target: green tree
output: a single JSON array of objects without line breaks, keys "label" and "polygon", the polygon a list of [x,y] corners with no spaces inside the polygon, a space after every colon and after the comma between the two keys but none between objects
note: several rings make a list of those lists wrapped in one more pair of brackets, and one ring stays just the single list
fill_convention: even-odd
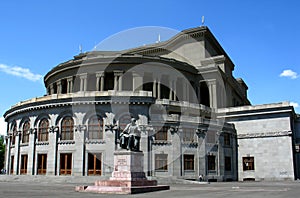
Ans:
[{"label": "green tree", "polygon": [[4,162],[5,148],[4,140],[3,136],[0,136],[0,169],[1,171],[4,166]]}]

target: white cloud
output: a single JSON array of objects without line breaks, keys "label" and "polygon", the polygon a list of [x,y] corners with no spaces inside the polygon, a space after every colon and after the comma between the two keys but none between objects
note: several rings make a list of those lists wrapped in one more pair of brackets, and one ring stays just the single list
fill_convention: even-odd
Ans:
[{"label": "white cloud", "polygon": [[298,74],[295,72],[289,69],[288,70],[284,70],[280,75],[280,77],[288,77],[292,79],[294,79],[298,78]]},{"label": "white cloud", "polygon": [[4,121],[4,117],[0,117],[0,135],[6,135],[7,125],[8,124]]},{"label": "white cloud", "polygon": [[299,106],[299,104],[295,102],[290,102],[290,105],[293,106],[295,107],[293,108],[298,108]]},{"label": "white cloud", "polygon": [[12,67],[2,64],[0,64],[0,71],[1,71],[8,74],[15,76],[21,77],[32,81],[38,81],[42,79],[42,75],[38,74],[35,74],[31,72],[28,68],[24,68],[16,66]]}]

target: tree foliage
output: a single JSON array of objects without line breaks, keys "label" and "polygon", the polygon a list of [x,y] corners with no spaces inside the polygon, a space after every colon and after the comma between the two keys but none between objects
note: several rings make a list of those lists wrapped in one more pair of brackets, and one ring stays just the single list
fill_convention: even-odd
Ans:
[{"label": "tree foliage", "polygon": [[3,136],[0,136],[0,169],[1,171],[4,166],[4,162],[5,148],[4,140]]}]

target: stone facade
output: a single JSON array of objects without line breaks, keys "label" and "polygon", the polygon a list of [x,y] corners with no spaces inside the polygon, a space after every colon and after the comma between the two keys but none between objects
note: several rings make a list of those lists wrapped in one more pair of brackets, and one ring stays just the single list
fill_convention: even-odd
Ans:
[{"label": "stone facade", "polygon": [[[220,117],[224,117],[229,122],[234,124],[237,131],[238,147],[238,177],[240,181],[247,180],[291,180],[299,178],[299,167],[297,164],[297,152],[295,152],[295,147],[299,134],[295,129],[294,123],[295,113],[293,109],[286,101],[282,103],[263,105],[239,107],[223,109],[219,109]],[[254,160],[252,168],[248,168],[245,164],[249,158]]]},{"label": "stone facade", "polygon": [[[112,52],[97,51],[79,54],[71,60],[60,64],[48,72],[44,79],[47,92],[45,96],[20,102],[7,111],[4,116],[8,124],[8,148],[6,156],[6,167],[8,174],[48,175],[95,175],[109,177],[113,171],[113,152],[118,149],[118,137],[121,131],[133,116],[142,129],[141,148],[144,154],[144,172],[149,176],[197,179],[200,174],[208,181],[227,181],[250,177],[242,175],[240,157],[255,154],[256,148],[247,149],[253,140],[254,130],[259,136],[274,136],[282,148],[277,160],[284,155],[294,156],[294,142],[289,142],[289,137],[295,135],[295,130],[299,130],[299,118],[293,128],[289,128],[287,123],[295,116],[291,112],[290,117],[282,118],[279,112],[279,119],[272,120],[268,113],[268,108],[256,111],[260,114],[266,112],[266,117],[261,120],[252,115],[243,119],[259,120],[261,124],[257,126],[250,122],[239,122],[233,119],[245,111],[242,106],[232,110],[236,115],[231,115],[232,107],[250,105],[247,95],[247,84],[241,79],[233,77],[234,64],[207,27],[203,26],[182,31],[167,41],[124,51]],[[292,178],[293,168],[290,157],[282,169],[278,170],[278,162],[273,168],[277,173],[266,173],[262,176],[252,175],[251,178]],[[279,130],[276,125],[278,120],[283,124]]]}]

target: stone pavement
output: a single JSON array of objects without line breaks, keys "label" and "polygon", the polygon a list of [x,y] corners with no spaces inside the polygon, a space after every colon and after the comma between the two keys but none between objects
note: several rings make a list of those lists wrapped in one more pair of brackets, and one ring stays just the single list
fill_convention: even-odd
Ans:
[{"label": "stone pavement", "polygon": [[[198,197],[221,198],[227,197],[234,198],[258,198],[262,197],[266,198],[270,197],[275,198],[298,198],[300,194],[300,181],[268,182],[236,182],[220,183],[200,184],[194,183],[178,184],[172,183],[170,191],[163,191],[133,195],[111,195],[75,192],[74,187],[77,185],[82,183],[77,183],[73,180],[66,181],[61,179],[54,181],[53,178],[49,179],[45,176],[45,180],[41,181],[34,179],[30,181],[29,177],[12,177],[8,180],[6,175],[5,177],[0,176],[0,197],[7,198],[27,198],[32,197],[59,198],[106,197],[159,197],[168,198],[181,197],[194,198]],[[83,183],[87,184],[91,183]]]}]

